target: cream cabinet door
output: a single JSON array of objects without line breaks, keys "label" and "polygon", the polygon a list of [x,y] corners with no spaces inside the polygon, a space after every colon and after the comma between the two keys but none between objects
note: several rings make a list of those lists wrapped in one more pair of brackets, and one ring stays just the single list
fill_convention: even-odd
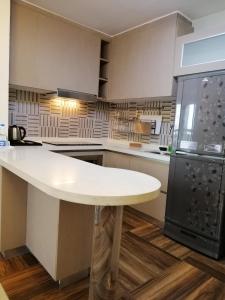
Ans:
[{"label": "cream cabinet door", "polygon": [[166,193],[167,192],[168,178],[169,169],[169,165],[162,163],[161,163],[157,161],[153,161],[145,159],[132,157],[130,163],[130,168],[133,170],[145,173],[154,177],[158,179],[161,183],[161,191],[165,192]]},{"label": "cream cabinet door", "polygon": [[161,183],[161,191],[165,193],[167,192],[169,165],[167,164],[161,163],[157,161],[153,161],[142,158],[138,158],[133,156],[124,154],[116,153],[108,151],[105,151],[103,159],[103,165],[107,167],[120,168],[124,169],[128,169],[144,173],[152,176],[158,179]]},{"label": "cream cabinet door", "polygon": [[112,39],[110,46],[110,54],[109,58],[110,62],[109,71],[109,82],[108,99],[114,99],[141,98],[146,97],[171,96],[173,89],[173,75],[172,77],[176,32],[176,25],[177,15],[175,14],[126,33]]},{"label": "cream cabinet door", "polygon": [[98,94],[98,82],[100,46],[101,38],[97,33],[82,28],[53,15],[42,13],[34,8],[29,7],[13,2],[12,9],[11,44],[10,83],[17,85],[49,90],[55,90],[58,88],[70,89],[94,94]]},{"label": "cream cabinet door", "polygon": [[163,222],[164,222],[165,216],[166,203],[166,199],[167,195],[163,193],[160,193],[160,195],[158,198],[148,202],[132,206],[134,208],[157,219]]},{"label": "cream cabinet door", "polygon": [[122,154],[110,152],[109,151],[105,151],[103,159],[103,165],[106,167],[118,168],[125,169],[130,169],[130,156]]},{"label": "cream cabinet door", "polygon": [[95,94],[97,95],[98,89],[99,53],[100,55],[100,37],[94,33],[80,28],[64,21],[58,18],[50,17],[47,15],[43,15],[39,14],[38,31],[38,41],[37,56],[38,58],[37,71],[39,75],[39,87],[48,89],[55,90],[57,87]]},{"label": "cream cabinet door", "polygon": [[130,169],[134,170],[148,174],[158,179],[161,183],[161,191],[160,196],[156,199],[152,200],[152,201],[140,204],[134,206],[134,208],[159,220],[163,222],[165,217],[166,200],[167,194],[166,196],[167,191],[168,179],[169,169],[169,165],[162,163],[134,157],[135,158],[131,158],[130,165]]},{"label": "cream cabinet door", "polygon": [[30,10],[13,2],[12,1],[11,16],[11,22],[10,55],[10,63],[9,82],[12,84],[24,86],[33,87],[37,84],[38,80],[37,65],[37,51],[38,43],[37,39],[38,21],[38,14],[35,10]]},{"label": "cream cabinet door", "polygon": [[109,151],[105,151],[103,159],[103,165],[106,167],[120,168],[124,169],[128,169],[144,173],[152,176],[158,179],[162,183],[160,196],[158,198],[151,201],[133,206],[136,209],[157,219],[164,222],[166,202],[166,196],[168,180],[169,166],[168,164],[161,163],[157,161],[153,161],[142,158],[138,158],[130,155],[115,153]]},{"label": "cream cabinet door", "polygon": [[109,76],[108,99],[123,99],[136,98],[153,97],[174,96],[176,92],[176,85],[173,76],[173,68],[175,52],[175,41],[177,36],[189,33],[193,30],[191,22],[179,14],[175,13],[164,18],[130,31],[113,38],[110,43],[109,60]]}]

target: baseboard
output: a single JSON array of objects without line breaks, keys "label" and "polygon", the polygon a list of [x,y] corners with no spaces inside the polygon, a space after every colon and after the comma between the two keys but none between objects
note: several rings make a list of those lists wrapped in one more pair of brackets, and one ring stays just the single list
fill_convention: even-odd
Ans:
[{"label": "baseboard", "polygon": [[1,252],[4,258],[8,259],[9,258],[19,256],[26,254],[30,252],[29,250],[26,246],[22,246],[20,247],[8,250],[6,250]]},{"label": "baseboard", "polygon": [[75,274],[69,276],[65,278],[58,281],[60,289],[61,288],[63,288],[73,283],[86,278],[90,275],[90,268],[88,269]]}]

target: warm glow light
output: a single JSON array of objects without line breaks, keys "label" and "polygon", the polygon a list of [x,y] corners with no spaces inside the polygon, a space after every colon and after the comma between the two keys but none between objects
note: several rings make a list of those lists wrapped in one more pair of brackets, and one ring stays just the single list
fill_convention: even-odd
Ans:
[{"label": "warm glow light", "polygon": [[66,98],[62,98],[58,97],[59,98],[55,98],[54,101],[57,106],[62,106],[60,107],[66,106],[70,108],[77,108],[78,106],[78,102],[74,99],[75,100],[70,100]]},{"label": "warm glow light", "polygon": [[77,106],[77,102],[75,100],[72,100],[68,101],[68,106],[71,108],[76,108]]},{"label": "warm glow light", "polygon": [[64,104],[64,100],[63,100],[60,98],[55,98],[54,101],[57,106],[61,106],[61,108]]}]

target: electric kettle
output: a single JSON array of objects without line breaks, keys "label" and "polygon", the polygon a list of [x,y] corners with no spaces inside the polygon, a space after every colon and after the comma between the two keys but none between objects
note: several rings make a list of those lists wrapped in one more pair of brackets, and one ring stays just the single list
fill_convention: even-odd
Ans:
[{"label": "electric kettle", "polygon": [[15,125],[11,126],[9,126],[8,133],[8,140],[11,141],[20,141],[24,139],[26,135],[26,131],[24,127]]}]

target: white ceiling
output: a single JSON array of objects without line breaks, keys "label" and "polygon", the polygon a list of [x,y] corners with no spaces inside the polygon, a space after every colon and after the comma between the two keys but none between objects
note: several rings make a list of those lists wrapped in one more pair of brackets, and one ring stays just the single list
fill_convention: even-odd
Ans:
[{"label": "white ceiling", "polygon": [[111,36],[115,35],[139,25],[175,11],[180,11],[188,17],[193,20],[225,9],[225,0],[24,0],[27,2],[47,10],[90,28],[100,31]]}]

